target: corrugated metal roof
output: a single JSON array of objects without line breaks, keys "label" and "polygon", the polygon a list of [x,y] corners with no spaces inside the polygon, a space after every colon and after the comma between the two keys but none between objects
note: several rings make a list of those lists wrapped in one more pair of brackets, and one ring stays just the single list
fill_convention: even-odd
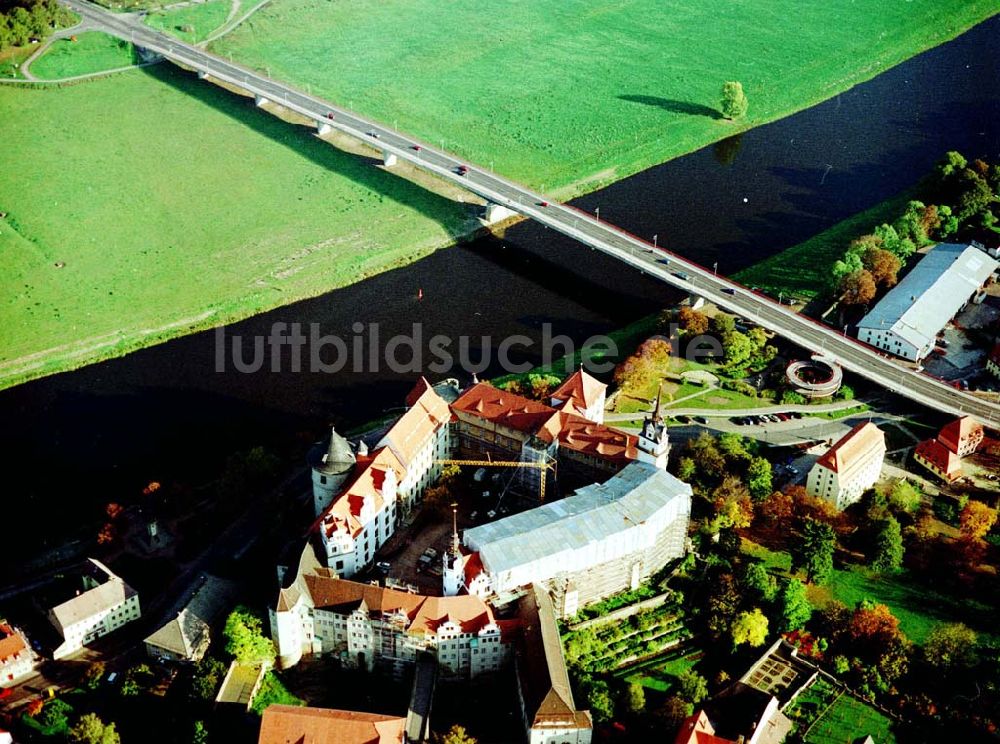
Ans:
[{"label": "corrugated metal roof", "polygon": [[580,489],[572,496],[487,524],[467,530],[463,535],[466,546],[479,551],[484,564],[491,572],[500,572],[542,558],[564,549],[581,548],[633,527],[649,518],[675,498],[691,498],[691,487],[662,470],[648,463],[634,462],[604,483],[590,485]]},{"label": "corrugated metal roof", "polygon": [[865,317],[859,324],[859,328],[892,331],[919,350],[931,345],[937,333],[958,311],[972,295],[1000,265],[984,252],[974,247],[957,244],[940,244],[931,250]]}]

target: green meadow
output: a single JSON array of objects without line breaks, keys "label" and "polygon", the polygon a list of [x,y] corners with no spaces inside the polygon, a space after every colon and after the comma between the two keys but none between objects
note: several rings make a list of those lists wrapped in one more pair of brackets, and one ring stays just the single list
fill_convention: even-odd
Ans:
[{"label": "green meadow", "polygon": [[138,56],[133,46],[127,42],[101,32],[86,32],[78,35],[75,42],[72,38],[57,39],[31,66],[30,71],[35,77],[44,80],[53,80],[126,67],[138,63]]},{"label": "green meadow", "polygon": [[147,25],[171,34],[188,43],[195,43],[203,40],[224,23],[229,13],[231,5],[227,0],[209,0],[211,1],[175,9],[150,13],[146,18]]}]

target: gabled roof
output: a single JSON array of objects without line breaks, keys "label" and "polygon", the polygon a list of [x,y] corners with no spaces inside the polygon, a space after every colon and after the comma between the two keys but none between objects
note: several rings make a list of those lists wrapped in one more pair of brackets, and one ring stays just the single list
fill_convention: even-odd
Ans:
[{"label": "gabled roof", "polygon": [[94,615],[112,608],[135,596],[136,592],[102,563],[94,559],[89,559],[88,574],[102,583],[52,608],[51,613],[62,630]]},{"label": "gabled roof", "polygon": [[982,425],[970,416],[965,416],[947,423],[939,432],[938,441],[954,453],[958,453],[962,446],[971,441],[977,444],[982,441],[984,434]]},{"label": "gabled roof", "polygon": [[636,436],[617,429],[596,423],[575,414],[559,413],[560,424],[558,438],[559,446],[607,460],[625,461],[638,459],[638,440]]},{"label": "gabled roof", "polygon": [[922,349],[932,344],[937,333],[1000,265],[984,252],[975,247],[958,244],[940,244],[927,253],[905,277],[877,303],[858,325],[859,328],[892,331],[917,349]]},{"label": "gabled roof", "polygon": [[452,405],[453,410],[471,415],[513,429],[533,434],[554,415],[555,410],[546,404],[505,391],[500,390],[485,382],[481,382],[469,387]]},{"label": "gabled roof", "polygon": [[437,430],[451,420],[451,412],[447,402],[438,395],[423,377],[406,398],[408,409],[391,427],[379,443],[379,447],[387,446],[392,449],[401,464],[407,466],[415,459],[429,438],[433,436]]},{"label": "gabled roof", "polygon": [[392,470],[397,482],[401,481],[406,470],[389,447],[382,447],[370,455],[360,455],[358,459],[358,472],[354,479],[341,495],[336,498],[319,518],[316,523],[330,535],[338,529],[345,529],[354,537],[364,529],[364,524],[360,519],[365,500],[370,500],[373,512],[378,513],[384,506],[383,491],[388,470]]},{"label": "gabled roof", "polygon": [[405,718],[352,711],[281,705],[270,705],[263,713],[258,744],[400,744],[404,743]]},{"label": "gabled roof", "polygon": [[585,411],[600,400],[601,396],[605,393],[607,386],[584,371],[582,367],[571,375],[554,391],[550,395],[554,405],[560,408],[570,407],[570,411]]},{"label": "gabled roof", "polygon": [[874,448],[885,449],[885,437],[883,432],[871,422],[866,422],[857,425],[831,447],[824,455],[820,457],[816,464],[834,472],[842,474],[850,470],[855,466]]},{"label": "gabled roof", "polygon": [[915,455],[923,458],[945,473],[948,480],[953,480],[961,471],[961,460],[956,454],[935,439],[928,439],[919,443],[915,450]]},{"label": "gabled roof", "polygon": [[682,723],[675,740],[675,744],[735,744],[732,740],[714,736],[714,727],[703,709],[699,709]]},{"label": "gabled roof", "polygon": [[406,631],[418,634],[436,633],[440,626],[450,621],[459,626],[463,632],[475,633],[496,622],[492,610],[480,597],[472,595],[460,595],[448,597],[432,597],[404,592],[389,588],[344,580],[315,572],[304,576],[304,582],[313,607],[345,614],[361,609],[372,615],[388,615],[400,613],[407,619]]},{"label": "gabled roof", "polygon": [[525,708],[532,728],[592,728],[589,712],[576,710],[551,599],[545,589],[533,583],[528,592],[518,602],[518,615],[522,629],[521,639],[516,648],[516,669]]},{"label": "gabled roof", "polygon": [[234,583],[209,575],[203,575],[192,592],[188,592],[180,606],[174,609],[174,613],[169,621],[145,639],[145,643],[158,647],[186,658],[201,657],[210,643],[211,627],[228,608],[236,592]]},{"label": "gabled roof", "polygon": [[27,650],[27,646],[21,633],[11,626],[4,623],[0,623],[0,664],[6,663]]}]

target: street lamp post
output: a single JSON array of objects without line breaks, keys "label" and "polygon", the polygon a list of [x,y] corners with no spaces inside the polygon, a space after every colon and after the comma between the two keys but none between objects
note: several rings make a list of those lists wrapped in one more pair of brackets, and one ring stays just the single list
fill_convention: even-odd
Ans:
[{"label": "street lamp post", "polygon": [[600,219],[600,212],[599,207],[595,207],[595,217],[598,222]]},{"label": "street lamp post", "polygon": [[653,238],[653,243],[655,249],[657,246],[658,235],[654,233]]},{"label": "street lamp post", "polygon": [[717,271],[718,263],[717,261],[713,263],[713,276],[717,276]]}]

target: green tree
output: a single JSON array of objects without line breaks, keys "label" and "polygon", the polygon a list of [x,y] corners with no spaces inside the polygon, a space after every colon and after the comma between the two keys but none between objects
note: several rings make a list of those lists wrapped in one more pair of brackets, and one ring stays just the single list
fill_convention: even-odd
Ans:
[{"label": "green tree", "polygon": [[468,734],[466,730],[463,726],[455,724],[445,734],[436,736],[435,741],[439,744],[476,744],[477,740]]},{"label": "green tree", "polygon": [[735,330],[735,316],[720,312],[713,316],[710,323],[712,331],[716,334],[720,336]]},{"label": "green tree", "polygon": [[196,720],[193,725],[192,737],[191,740],[192,744],[208,744],[209,740],[208,731],[203,721],[199,720]]},{"label": "green tree", "polygon": [[762,457],[754,457],[749,464],[747,472],[747,484],[751,495],[755,501],[760,501],[767,497],[773,491],[772,478],[772,468],[770,462],[766,459]]},{"label": "green tree", "polygon": [[90,690],[95,690],[106,672],[106,667],[104,662],[96,661],[88,665],[83,677],[81,685]]},{"label": "green tree", "polygon": [[855,392],[853,388],[847,385],[842,385],[838,391],[835,396],[837,399],[842,400],[849,401],[855,399]]},{"label": "green tree", "polygon": [[730,120],[741,118],[747,113],[748,107],[748,101],[741,83],[737,81],[728,81],[722,86],[721,103],[721,110],[724,117]]},{"label": "green tree", "polygon": [[595,721],[602,723],[612,720],[614,716],[614,704],[608,684],[602,680],[589,679],[583,686],[587,702]]},{"label": "green tree", "polygon": [[779,609],[781,620],[781,630],[787,632],[804,627],[811,617],[812,613],[812,606],[808,599],[805,584],[796,578],[790,578],[782,588],[779,599]]},{"label": "green tree", "polygon": [[625,689],[623,697],[623,703],[624,712],[628,715],[636,715],[640,713],[644,710],[646,702],[645,697],[645,688],[640,684],[636,682],[629,682]]},{"label": "green tree", "polygon": [[861,272],[864,268],[860,253],[848,251],[842,258],[834,262],[831,271],[833,282],[838,288],[847,276]]},{"label": "green tree", "polygon": [[811,583],[823,583],[829,576],[833,569],[833,556],[836,544],[836,536],[831,526],[811,518],[806,518],[800,537],[792,545],[792,564],[793,570],[805,570],[807,579]]},{"label": "green tree", "polygon": [[684,700],[696,705],[708,697],[708,688],[706,679],[701,675],[693,670],[689,669],[681,673],[677,678],[678,684],[677,691],[677,695]]},{"label": "green tree", "polygon": [[755,608],[751,611],[744,611],[739,614],[733,624],[731,633],[733,645],[737,647],[744,644],[754,647],[761,646],[766,640],[768,633],[768,619],[759,608]]},{"label": "green tree", "polygon": [[679,459],[677,469],[677,477],[684,482],[690,482],[695,476],[697,468],[694,460],[690,457],[684,456]]},{"label": "green tree", "polygon": [[273,662],[275,655],[274,645],[271,640],[263,636],[261,621],[252,611],[243,606],[238,606],[227,618],[223,632],[226,642],[225,651],[234,656],[239,663],[248,663]]},{"label": "green tree", "polygon": [[739,369],[747,365],[754,351],[754,346],[746,334],[734,330],[723,335],[722,340],[725,366],[730,370]]},{"label": "green tree", "polygon": [[105,724],[95,713],[85,713],[69,732],[69,740],[75,744],[120,744],[120,738],[113,723]]},{"label": "green tree", "polygon": [[870,565],[877,572],[892,572],[898,570],[902,563],[904,553],[904,549],[899,522],[891,515],[877,523],[874,540],[874,554]]},{"label": "green tree", "polygon": [[746,564],[743,573],[743,584],[746,589],[754,593],[761,602],[768,603],[773,601],[777,592],[777,582],[762,563],[754,562]]},{"label": "green tree", "polygon": [[659,706],[653,711],[653,718],[660,730],[671,732],[676,731],[685,719],[693,714],[693,705],[677,695],[671,695]]},{"label": "green tree", "polygon": [[979,660],[977,649],[978,635],[962,623],[939,624],[928,634],[923,647],[923,655],[926,662],[937,672],[944,674],[971,669]]},{"label": "green tree", "polygon": [[68,727],[68,716],[73,710],[71,706],[62,700],[57,698],[46,703],[41,714],[38,719],[42,726],[46,728],[50,734],[52,734],[65,731]]},{"label": "green tree", "polygon": [[191,684],[191,697],[196,700],[208,702],[213,701],[216,696],[227,669],[226,665],[221,661],[215,658],[206,656],[199,662],[195,666]]}]

